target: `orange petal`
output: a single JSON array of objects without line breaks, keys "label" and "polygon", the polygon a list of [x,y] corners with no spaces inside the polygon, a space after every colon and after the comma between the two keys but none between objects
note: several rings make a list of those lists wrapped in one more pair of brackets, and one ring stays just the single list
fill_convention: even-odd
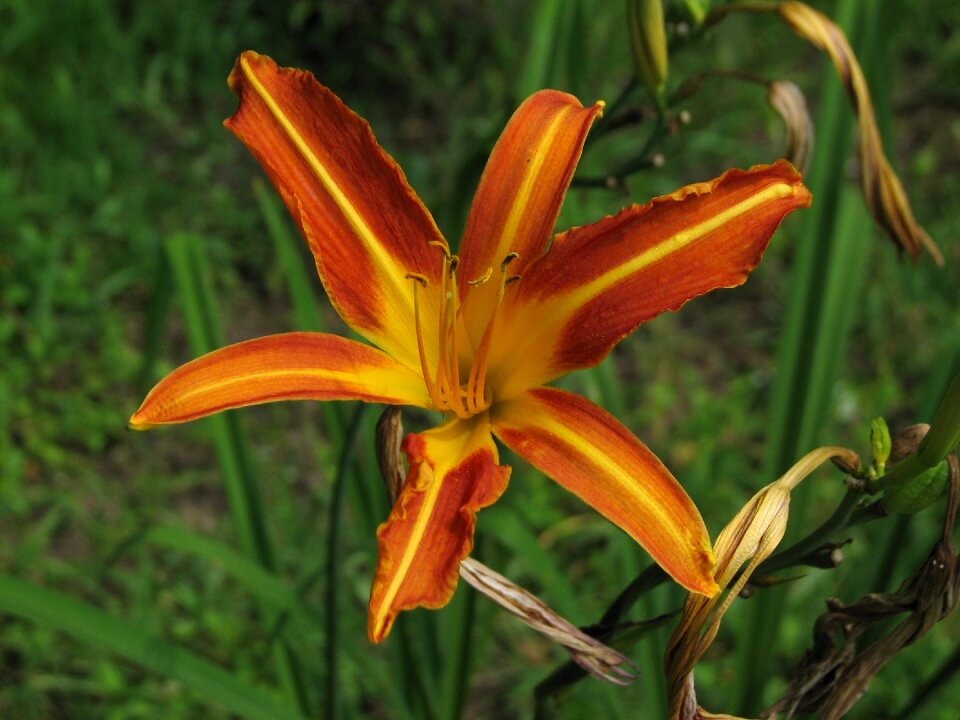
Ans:
[{"label": "orange petal", "polygon": [[642,206],[635,205],[597,223],[558,235],[549,251],[526,269],[512,296],[508,291],[490,361],[490,376],[501,400],[577,368],[589,367],[601,361],[617,342],[644,322],[667,310],[676,310],[690,299],[716,288],[741,285],[757,263],[780,222],[791,210],[809,205],[811,196],[791,164],[781,161],[773,165],[756,167],[748,171],[732,170],[710,182],[690,185]]},{"label": "orange petal", "polygon": [[498,465],[497,449],[491,436],[488,415],[484,413],[466,421],[454,418],[427,432],[406,437],[404,444],[410,466],[404,486],[387,520],[378,529],[379,560],[371,591],[368,618],[368,636],[374,643],[387,637],[398,612],[420,606],[437,609],[449,602],[457,583],[459,562],[471,552],[477,510],[493,503],[506,488],[511,468]]},{"label": "orange petal", "polygon": [[461,262],[459,272],[469,330],[475,341],[479,339],[496,299],[498,284],[495,280],[473,288],[466,285],[468,281],[484,276],[489,268],[497,269],[508,254],[515,251],[520,256],[510,267],[510,274],[521,273],[525,265],[543,252],[550,238],[568,186],[580,157],[584,141],[591,124],[602,114],[603,102],[584,108],[576,98],[568,94],[552,90],[543,90],[529,97],[515,112],[492,151],[473,201],[460,249]]},{"label": "orange petal", "polygon": [[571,393],[551,388],[537,388],[494,407],[492,422],[495,435],[521,457],[582,499],[636,540],[679,583],[691,591],[712,595],[718,590],[713,575],[714,560],[708,535],[698,510],[678,482],[651,451],[611,415],[587,400]]},{"label": "orange petal", "polygon": [[371,402],[427,406],[428,399],[422,378],[377,349],[342,337],[318,333],[297,332],[264,337],[235,344],[209,353],[176,369],[156,385],[130,420],[133,429],[147,429],[156,425],[189,421],[220,411],[243,406],[281,400],[322,400],[355,399]]},{"label": "orange petal", "polygon": [[237,112],[224,124],[244,142],[265,169],[307,239],[328,295],[343,319],[361,335],[413,368],[418,366],[411,281],[405,276],[414,272],[436,284],[442,268],[440,250],[427,244],[434,241],[446,244],[429,213],[409,185],[397,164],[377,143],[368,124],[305,71],[280,67],[270,58],[248,51],[239,56],[228,83],[241,102]]}]

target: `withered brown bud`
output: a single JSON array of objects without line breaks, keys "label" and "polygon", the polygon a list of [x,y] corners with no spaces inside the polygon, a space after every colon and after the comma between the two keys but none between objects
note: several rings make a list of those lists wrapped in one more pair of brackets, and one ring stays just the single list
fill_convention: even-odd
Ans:
[{"label": "withered brown bud", "polygon": [[792,163],[802,175],[806,173],[812,153],[814,138],[814,126],[808,110],[805,98],[798,86],[791,82],[783,81],[774,81],[768,84],[767,100],[783,119],[787,130],[787,139],[784,157]]},{"label": "withered brown bud", "polygon": [[909,426],[900,432],[892,441],[890,456],[889,460],[892,462],[899,462],[915,452],[926,435],[930,428],[930,424],[920,423]]},{"label": "withered brown bud", "polygon": [[401,446],[403,435],[403,429],[401,412],[399,408],[394,406],[388,406],[378,420],[376,428],[376,453],[378,465],[388,493],[391,503],[395,501],[403,484],[405,475]]}]

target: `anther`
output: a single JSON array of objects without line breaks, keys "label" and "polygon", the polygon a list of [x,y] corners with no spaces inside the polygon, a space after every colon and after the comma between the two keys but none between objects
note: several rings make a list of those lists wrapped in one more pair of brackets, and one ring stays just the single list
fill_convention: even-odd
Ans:
[{"label": "anther", "polygon": [[427,287],[428,283],[427,279],[424,275],[417,273],[408,273],[405,275],[405,279],[417,281],[422,287]]},{"label": "anther", "polygon": [[477,286],[481,285],[489,280],[493,272],[492,265],[486,269],[483,275],[482,275],[476,279],[467,281],[467,284],[471,286]]},{"label": "anther", "polygon": [[460,259],[457,255],[451,255],[447,258],[449,265],[449,271],[452,275],[458,267]]},{"label": "anther", "polygon": [[436,247],[440,249],[444,256],[447,261],[451,260],[451,255],[447,246],[444,242],[433,240],[435,241],[429,241],[428,245]]},{"label": "anther", "polygon": [[521,275],[513,275],[506,278],[503,285],[504,288],[517,281],[521,280]]},{"label": "anther", "polygon": [[501,263],[500,268],[502,272],[506,272],[507,266],[513,261],[520,258],[519,254],[515,252],[510,252],[504,259]]}]

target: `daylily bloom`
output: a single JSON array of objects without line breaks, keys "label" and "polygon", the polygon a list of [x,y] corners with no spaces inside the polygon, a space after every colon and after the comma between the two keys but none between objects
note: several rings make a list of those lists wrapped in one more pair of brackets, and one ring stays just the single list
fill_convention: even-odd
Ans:
[{"label": "daylily bloom", "polygon": [[249,51],[240,56],[228,82],[241,104],[226,124],[253,152],[277,188],[312,250],[323,285],[341,318],[372,345],[322,333],[290,333],[254,339],[214,351],[175,370],[153,389],[130,422],[136,428],[191,420],[229,408],[287,399],[354,399],[437,410],[445,417],[435,428],[404,438],[409,471],[391,514],[378,530],[379,557],[369,604],[368,633],[373,642],[386,637],[398,612],[418,606],[440,607],[450,599],[457,581],[459,562],[471,552],[477,510],[494,502],[506,488],[511,468],[500,465],[494,437],[629,533],[685,588],[709,595],[716,593],[710,540],[695,505],[662,463],[615,418],[582,397],[543,385],[572,370],[593,366],[639,324],[716,287],[739,285],[754,267],[783,216],[811,200],[796,171],[786,163],[727,173],[712,182],[693,185],[549,240],[590,124],[602,114],[602,102],[585,108],[571,95],[546,89],[533,95],[515,112],[494,149],[473,202],[458,255],[454,254],[395,162],[377,143],[368,125],[307,72],[279,67],[268,58]]}]

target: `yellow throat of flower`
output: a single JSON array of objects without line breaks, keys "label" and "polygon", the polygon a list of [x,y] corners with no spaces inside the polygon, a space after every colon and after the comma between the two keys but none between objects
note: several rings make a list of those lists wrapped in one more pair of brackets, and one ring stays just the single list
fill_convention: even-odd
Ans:
[{"label": "yellow throat of flower", "polygon": [[[416,333],[421,369],[427,390],[435,409],[445,413],[455,413],[459,418],[467,419],[489,408],[493,401],[492,389],[485,383],[490,344],[506,287],[511,283],[519,279],[519,275],[507,276],[507,266],[519,256],[510,252],[500,265],[501,277],[496,302],[485,327],[480,343],[472,354],[466,381],[462,383],[461,362],[462,341],[469,343],[469,338],[459,337],[457,327],[461,319],[462,307],[460,303],[456,272],[459,262],[458,256],[452,255],[443,243],[430,242],[442,252],[443,271],[441,275],[438,326],[438,348],[435,376],[431,373],[425,350],[420,308],[420,293],[429,286],[425,276],[411,272],[405,277],[413,281],[414,305]],[[490,267],[480,278],[467,282],[472,286],[484,285],[491,277],[494,271]]]}]

